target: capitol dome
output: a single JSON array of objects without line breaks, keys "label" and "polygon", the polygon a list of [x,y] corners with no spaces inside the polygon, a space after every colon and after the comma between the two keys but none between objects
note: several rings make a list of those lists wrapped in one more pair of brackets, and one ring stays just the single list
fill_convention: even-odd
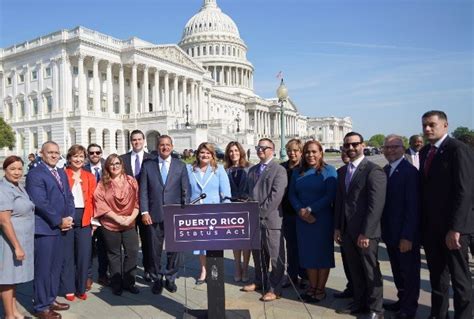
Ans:
[{"label": "capitol dome", "polygon": [[191,57],[200,62],[207,71],[211,73],[211,77],[215,80],[217,86],[230,93],[243,93],[253,95],[253,66],[247,59],[247,47],[241,38],[236,23],[218,7],[216,0],[204,0],[199,12],[189,19],[184,28],[181,40],[178,45]]}]

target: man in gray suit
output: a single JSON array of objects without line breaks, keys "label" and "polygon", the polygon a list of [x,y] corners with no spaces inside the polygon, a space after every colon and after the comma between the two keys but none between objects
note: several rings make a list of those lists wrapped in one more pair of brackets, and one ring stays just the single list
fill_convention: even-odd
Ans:
[{"label": "man in gray suit", "polygon": [[[283,214],[281,208],[281,202],[283,197],[288,183],[286,170],[273,159],[275,146],[272,140],[265,138],[259,140],[258,146],[256,146],[257,155],[260,159],[260,163],[250,168],[248,176],[249,193],[250,199],[258,202],[260,209],[261,239],[261,250],[252,250],[255,266],[255,278],[254,283],[244,286],[242,290],[248,292],[263,289],[264,294],[260,300],[265,301],[273,301],[281,297],[282,283],[284,272],[285,256],[283,236],[281,231]],[[271,263],[271,272],[268,274],[269,267]]]},{"label": "man in gray suit", "polygon": [[155,294],[161,294],[163,289],[163,277],[165,277],[165,288],[169,291],[173,293],[177,291],[177,287],[175,281],[179,267],[179,254],[175,252],[167,252],[167,261],[166,266],[161,267],[161,257],[163,249],[164,237],[164,225],[163,221],[164,215],[163,205],[172,204],[181,204],[188,203],[190,194],[189,187],[189,180],[185,164],[181,161],[171,157],[173,146],[171,137],[167,135],[161,135],[157,140],[158,157],[153,159],[149,159],[143,162],[140,175],[140,209],[142,222],[147,228],[147,237],[153,258],[155,274],[151,274],[155,281],[151,291]]},{"label": "man in gray suit", "polygon": [[343,146],[351,161],[340,170],[338,177],[338,186],[335,207],[335,241],[343,247],[348,263],[350,275],[353,281],[354,301],[349,307],[336,310],[337,313],[348,314],[359,314],[370,311],[368,318],[375,319],[383,319],[383,291],[382,278],[377,257],[379,240],[381,235],[381,218],[384,207],[387,178],[382,168],[366,159],[363,154],[364,147],[363,138],[359,133],[351,132],[346,134]]}]

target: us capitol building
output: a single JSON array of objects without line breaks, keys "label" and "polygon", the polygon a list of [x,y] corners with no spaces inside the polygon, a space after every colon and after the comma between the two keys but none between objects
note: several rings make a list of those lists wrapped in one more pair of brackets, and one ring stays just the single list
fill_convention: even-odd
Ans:
[{"label": "us capitol building", "polygon": [[[158,45],[136,38],[122,40],[82,27],[56,32],[0,50],[0,114],[14,129],[16,136],[15,154],[24,154],[36,151],[45,140],[56,140],[65,154],[68,147],[76,143],[84,145],[95,143],[102,145],[105,153],[124,153],[130,148],[128,137],[131,130],[140,129],[145,133],[148,150],[154,150],[157,136],[167,134],[174,138],[175,149],[195,148],[203,141],[213,142],[223,148],[230,140],[237,140],[247,148],[253,147],[259,138],[266,137],[273,138],[279,149],[281,108],[277,98],[264,99],[254,93],[254,66],[247,59],[247,48],[234,21],[217,6],[216,0],[204,0],[202,7],[185,25],[181,40],[177,45]],[[316,138],[327,148],[341,146],[343,135],[352,129],[351,118],[309,118],[300,114],[292,100],[288,98],[284,104],[285,130],[286,140],[291,137]]]}]

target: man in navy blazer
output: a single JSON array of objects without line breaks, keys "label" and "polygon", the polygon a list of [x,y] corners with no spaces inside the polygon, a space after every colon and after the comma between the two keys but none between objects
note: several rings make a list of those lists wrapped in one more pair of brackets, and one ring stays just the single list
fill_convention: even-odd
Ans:
[{"label": "man in navy blazer", "polygon": [[69,186],[67,177],[63,169],[57,169],[56,165],[60,157],[59,145],[51,140],[42,145],[41,151],[42,161],[35,169],[30,171],[26,179],[26,189],[35,206],[35,235],[34,299],[33,303],[35,315],[40,318],[62,318],[56,311],[69,309],[69,305],[56,302],[60,281],[61,268],[63,263],[62,242],[63,234],[72,228],[75,209],[73,196]]},{"label": "man in navy blazer", "polygon": [[[141,169],[143,162],[154,157],[148,153],[144,151],[145,136],[141,130],[135,130],[130,133],[130,141],[133,149],[129,152],[120,156],[123,161],[126,174],[136,178],[139,183]],[[140,237],[142,253],[143,257],[142,261],[144,269],[144,279],[147,281],[151,281],[154,270],[153,254],[146,238],[147,226],[142,223],[140,216],[137,216],[136,223]]]},{"label": "man in navy blazer", "polygon": [[423,133],[429,143],[420,152],[421,200],[422,212],[421,216],[422,244],[425,250],[428,267],[430,272],[431,294],[431,318],[447,318],[449,305],[449,280],[452,284],[455,318],[464,319],[472,319],[472,286],[469,265],[468,248],[471,235],[474,234],[474,215],[472,209],[474,201],[474,160],[473,155],[465,144],[448,136],[448,122],[446,114],[442,111],[434,110],[425,113],[422,117]]},{"label": "man in navy blazer", "polygon": [[420,237],[419,178],[418,170],[404,156],[405,152],[402,137],[395,135],[388,135],[385,139],[383,149],[384,155],[389,163],[384,168],[387,178],[387,187],[385,204],[382,219],[382,238],[386,245],[391,265],[394,281],[398,291],[398,302],[383,305],[386,310],[397,312],[394,318],[400,319],[415,318],[418,305],[420,282],[420,269],[421,265],[419,235]]},{"label": "man in navy blazer", "polygon": [[177,252],[167,252],[167,259],[166,266],[161,267],[161,257],[163,249],[164,235],[164,212],[163,205],[174,204],[182,204],[189,203],[190,192],[188,175],[185,164],[178,159],[174,159],[171,155],[173,148],[172,138],[167,135],[161,135],[157,140],[158,157],[144,162],[141,169],[139,194],[140,192],[140,211],[143,224],[148,225],[147,230],[147,235],[153,254],[154,268],[155,272],[153,275],[155,281],[151,291],[155,294],[161,294],[163,287],[163,276],[165,279],[165,288],[172,293],[178,291],[175,282],[179,268],[179,261],[180,257]]}]

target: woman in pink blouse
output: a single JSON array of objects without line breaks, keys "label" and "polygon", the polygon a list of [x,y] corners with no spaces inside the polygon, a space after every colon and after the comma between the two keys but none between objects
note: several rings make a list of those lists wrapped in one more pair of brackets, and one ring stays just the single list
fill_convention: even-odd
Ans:
[{"label": "woman in pink blouse", "polygon": [[[111,287],[115,295],[121,295],[124,289],[134,294],[138,294],[139,290],[135,285],[135,278],[137,265],[138,249],[138,237],[135,228],[135,220],[138,214],[138,185],[134,177],[126,175],[122,159],[117,154],[110,154],[105,162],[105,168],[101,180],[97,186],[94,196],[96,208],[94,217],[98,219],[102,226],[109,264],[109,268],[111,275]],[[124,251],[123,265],[122,262],[122,246]]]}]

